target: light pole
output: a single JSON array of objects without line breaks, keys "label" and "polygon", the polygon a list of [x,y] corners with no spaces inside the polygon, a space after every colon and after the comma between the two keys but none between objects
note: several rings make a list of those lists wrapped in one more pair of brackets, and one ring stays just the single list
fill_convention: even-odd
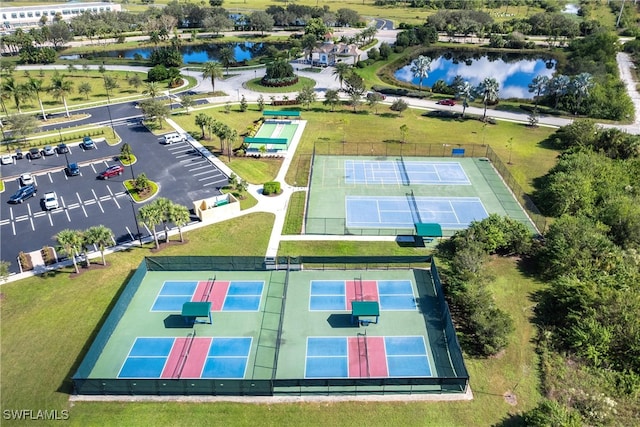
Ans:
[{"label": "light pole", "polygon": [[[115,139],[115,130],[114,130],[112,118],[110,110],[110,97],[109,90],[107,86],[106,76],[103,71],[103,80],[107,96],[108,102],[107,106],[110,124],[110,126],[112,131],[112,135]],[[104,69],[104,60],[102,64],[103,66]]]}]

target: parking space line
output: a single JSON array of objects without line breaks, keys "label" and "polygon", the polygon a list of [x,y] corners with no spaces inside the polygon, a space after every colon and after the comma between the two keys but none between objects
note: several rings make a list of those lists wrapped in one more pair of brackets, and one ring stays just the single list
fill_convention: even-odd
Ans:
[{"label": "parking space line", "polygon": [[10,220],[8,219],[4,219],[6,220],[0,220],[0,226],[9,224],[10,222]]},{"label": "parking space line", "polygon": [[50,224],[50,226],[53,226],[53,222],[52,218],[51,213],[48,212],[48,216]]},{"label": "parking space line", "polygon": [[188,171],[191,172],[211,167],[208,165],[204,165],[197,167],[189,168]]},{"label": "parking space line", "polygon": [[[205,170],[205,171],[197,173],[192,173],[191,176],[193,177],[207,174],[211,174],[213,172],[210,170]],[[191,170],[189,171],[192,172],[203,169],[209,169],[206,167],[200,167],[202,168],[198,168]]]},{"label": "parking space line", "polygon": [[49,178],[51,184],[52,182],[53,184],[53,179],[50,172],[47,173],[47,174]]},{"label": "parking space line", "polygon": [[29,213],[29,218],[32,230],[33,231],[35,231],[35,227],[33,221],[33,216],[31,210],[30,205],[27,205],[27,206]]},{"label": "parking space line", "polygon": [[198,181],[206,181],[215,179],[215,177],[212,177],[211,176],[207,177],[199,178]]},{"label": "parking space line", "polygon": [[12,221],[14,220],[14,216],[12,207],[10,207],[10,217]]},{"label": "parking space line", "polygon": [[178,159],[185,158],[185,157],[189,157],[189,158],[193,157],[193,154],[185,153],[186,154],[177,155],[175,156],[177,160]]},{"label": "parking space line", "polygon": [[71,221],[69,213],[68,208],[65,204],[64,200],[61,195],[61,197],[60,197],[62,204],[64,213],[66,214],[68,221],[68,222],[72,222]]},{"label": "parking space line", "polygon": [[104,213],[104,210],[100,202],[100,201],[95,192],[94,189],[91,189],[92,192],[94,196],[95,200],[95,201],[98,205],[102,213]]},{"label": "parking space line", "polygon": [[215,185],[220,183],[218,182],[212,182],[208,183],[202,184],[203,187]]},{"label": "parking space line", "polygon": [[28,215],[23,215],[16,217],[14,221],[17,222],[27,221],[25,220],[29,219],[29,217]]},{"label": "parking space line", "polygon": [[13,234],[14,236],[16,235],[15,222],[12,221],[11,223],[12,227]]},{"label": "parking space line", "polygon": [[126,228],[127,232],[129,235],[132,241],[134,240],[134,236],[133,235],[129,229],[129,227],[128,226],[124,227]]},{"label": "parking space line", "polygon": [[83,211],[86,217],[88,218],[88,216],[86,210],[84,209],[84,205],[78,193],[76,192],[77,197],[79,201],[79,204]]},{"label": "parking space line", "polygon": [[36,218],[38,218],[47,214],[46,212],[37,212],[32,215]]}]

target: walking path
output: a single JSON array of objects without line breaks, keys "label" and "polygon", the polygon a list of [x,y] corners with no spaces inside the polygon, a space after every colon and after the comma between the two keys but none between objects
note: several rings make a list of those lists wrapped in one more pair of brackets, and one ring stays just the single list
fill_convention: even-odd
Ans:
[{"label": "walking path", "polygon": [[[262,195],[262,185],[248,185],[248,192],[259,201],[252,208],[241,211],[239,216],[260,212],[274,213],[275,218],[265,257],[276,257],[280,241],[306,240],[311,241],[395,241],[395,236],[368,236],[282,235],[289,201],[292,194],[297,191],[307,191],[307,187],[294,187],[287,184],[285,178],[300,139],[296,137],[290,146],[275,180],[281,183],[282,193],[274,197]],[[213,104],[223,105],[229,102],[239,102],[243,95],[248,102],[255,102],[261,94],[245,88],[244,83],[256,77],[255,70],[234,70],[234,75],[216,82],[216,89],[231,95],[207,99],[211,104],[197,109],[208,108]],[[630,70],[634,67],[628,54],[618,52],[617,59],[621,77],[634,104],[635,116],[633,124],[620,126],[611,124],[601,125],[605,127],[616,127],[633,134],[640,134],[640,95],[636,89],[637,85]],[[303,65],[293,63],[298,74],[316,81],[315,91],[321,100],[328,89],[338,89],[339,85],[334,75],[332,66],[325,68],[319,73],[303,71]],[[188,141],[218,168],[228,176],[232,173],[231,169],[214,155],[209,152],[194,138],[189,137]],[[212,92],[211,79],[203,79],[201,73],[184,69],[182,73],[194,77],[198,83],[192,90],[202,93]],[[490,114],[497,119],[524,123],[528,123],[528,115],[494,110]],[[559,127],[572,123],[571,119],[541,115],[539,124],[544,126]],[[426,109],[443,109],[434,101],[403,98],[411,108]],[[42,267],[31,272],[13,275],[7,281],[13,281],[59,267],[55,265],[48,267]],[[134,67],[106,66],[110,70],[146,71],[149,67]],[[196,223],[183,228],[183,232],[209,225],[218,221]],[[472,114],[483,114],[483,108],[468,107],[466,111]],[[184,134],[187,133],[170,118],[167,122],[178,131]],[[36,67],[24,66],[17,69],[67,68],[63,66]],[[133,246],[137,241],[108,250],[112,252]],[[382,40],[393,37],[389,31],[381,31]],[[388,96],[384,103],[390,104],[397,98]],[[461,112],[462,106],[448,107],[448,109]],[[88,255],[93,259],[101,256],[99,252]],[[173,230],[169,234],[176,234],[178,230]],[[153,237],[149,236],[146,240],[150,241]]]}]

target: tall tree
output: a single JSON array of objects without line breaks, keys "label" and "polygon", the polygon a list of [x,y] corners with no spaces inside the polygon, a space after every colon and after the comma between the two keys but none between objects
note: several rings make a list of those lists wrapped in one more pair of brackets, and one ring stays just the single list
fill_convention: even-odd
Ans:
[{"label": "tall tree", "polygon": [[474,98],[474,89],[470,82],[466,81],[462,81],[460,84],[455,87],[456,92],[456,96],[458,99],[462,99],[462,103],[463,107],[462,117],[464,118],[466,109],[469,105],[469,101],[472,101]]},{"label": "tall tree", "polygon": [[261,31],[262,36],[264,33],[264,31],[269,31],[273,28],[274,20],[271,15],[268,14],[264,11],[255,11],[250,15],[249,20],[252,27],[256,30]]},{"label": "tall tree", "polygon": [[340,102],[338,91],[333,89],[328,89],[325,94],[325,99],[323,102],[324,105],[329,105],[331,108],[331,112],[335,111],[335,106],[339,104]]},{"label": "tall tree", "polygon": [[223,71],[222,66],[219,62],[209,61],[203,65],[203,70],[202,74],[203,78],[210,78],[212,86],[212,93],[216,92],[215,91],[215,80],[223,77]]},{"label": "tall tree", "polygon": [[549,82],[549,78],[547,76],[537,75],[528,86],[529,93],[534,93],[534,103],[535,101],[534,111],[537,111],[539,99],[540,96],[547,86]]},{"label": "tall tree", "polygon": [[72,259],[72,260],[76,274],[80,273],[76,261],[76,256],[80,251],[83,243],[82,234],[79,230],[65,229],[56,234],[56,239],[65,254]]},{"label": "tall tree", "polygon": [[339,82],[340,83],[340,87],[342,90],[343,83],[345,79],[352,71],[352,67],[348,63],[342,62],[337,62],[339,63],[335,64],[333,74]]},{"label": "tall tree", "polygon": [[160,86],[158,82],[150,82],[146,84],[145,88],[142,93],[146,95],[148,95],[153,99],[154,99],[160,94],[161,90]]},{"label": "tall tree", "polygon": [[140,102],[140,107],[146,119],[158,121],[158,126],[162,127],[163,120],[165,120],[170,114],[170,107],[162,101],[158,99],[148,99]]},{"label": "tall tree", "polygon": [[480,98],[481,96],[484,107],[483,122],[486,118],[487,108],[488,104],[497,101],[499,92],[499,84],[495,78],[487,77],[476,87],[476,92]]},{"label": "tall tree", "polygon": [[414,77],[420,79],[420,89],[422,89],[423,80],[427,78],[430,70],[432,59],[426,56],[421,55],[412,61],[410,70]]},{"label": "tall tree", "polygon": [[301,43],[302,47],[308,54],[308,60],[311,64],[312,59],[312,55],[313,51],[316,46],[317,42],[316,36],[312,34],[307,34],[302,38]]},{"label": "tall tree", "polygon": [[169,217],[170,221],[174,223],[178,228],[179,233],[181,242],[184,242],[182,227],[189,223],[190,218],[190,214],[188,208],[184,206],[179,204],[173,203],[170,207],[169,213]]},{"label": "tall tree", "polygon": [[234,63],[235,63],[235,55],[233,50],[229,47],[225,47],[220,50],[219,54],[219,58],[220,62],[222,65],[226,70],[226,74],[228,74],[230,65]]},{"label": "tall tree", "polygon": [[201,139],[205,139],[205,130],[213,119],[212,117],[207,115],[204,113],[198,113],[195,117],[195,124],[200,127],[202,132],[202,136]]},{"label": "tall tree", "polygon": [[35,94],[40,106],[43,120],[47,120],[46,114],[43,105],[40,95],[40,93],[44,91],[44,87],[43,80],[30,77],[26,85],[29,91]]},{"label": "tall tree", "polygon": [[297,99],[298,102],[305,106],[307,110],[309,109],[311,104],[317,100],[317,96],[312,85],[305,85],[302,89],[298,94]]},{"label": "tall tree", "polygon": [[112,230],[102,224],[97,226],[93,226],[86,230],[84,234],[85,243],[91,245],[96,245],[101,254],[102,260],[102,265],[106,266],[105,251],[106,247],[114,245],[113,235]]},{"label": "tall tree", "polygon": [[545,89],[545,94],[553,96],[555,98],[555,102],[554,109],[557,110],[560,98],[565,95],[568,91],[570,83],[570,79],[567,75],[558,74],[551,79],[548,83]]},{"label": "tall tree", "polygon": [[594,86],[591,74],[587,73],[581,73],[572,79],[570,85],[570,89],[571,93],[575,96],[576,100],[576,106],[575,111],[577,115],[578,110],[579,111],[581,103],[583,99],[589,96],[590,89]]},{"label": "tall tree", "polygon": [[7,94],[13,98],[15,104],[19,114],[21,114],[21,103],[25,98],[26,93],[25,86],[20,84],[12,77],[4,77],[2,84],[2,92]]},{"label": "tall tree", "polygon": [[159,244],[158,237],[156,231],[156,226],[162,223],[162,214],[159,210],[155,204],[151,203],[140,208],[138,212],[138,218],[141,223],[148,228],[153,236],[155,244],[156,249],[159,249]]},{"label": "tall tree", "polygon": [[65,76],[60,74],[56,72],[52,77],[51,84],[49,91],[54,97],[54,98],[61,99],[64,105],[67,118],[70,116],[66,100],[67,96],[72,93],[73,87],[73,81],[65,80]]}]

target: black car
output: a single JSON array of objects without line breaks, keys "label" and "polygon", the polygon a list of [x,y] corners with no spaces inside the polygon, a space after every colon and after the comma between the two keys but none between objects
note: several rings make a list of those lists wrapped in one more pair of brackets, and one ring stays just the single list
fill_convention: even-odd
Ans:
[{"label": "black car", "polygon": [[21,203],[25,200],[36,195],[38,189],[33,185],[28,185],[22,187],[14,194],[9,198],[9,203]]},{"label": "black car", "polygon": [[15,156],[16,160],[21,159],[23,159],[23,154],[21,150],[22,149],[16,149],[16,151]]},{"label": "black car", "polygon": [[31,148],[28,153],[27,155],[29,159],[37,159],[42,157],[42,155],[39,149],[37,148]]},{"label": "black car", "polygon": [[70,163],[65,169],[66,174],[69,176],[77,176],[80,174],[80,170],[78,164],[76,163]]},{"label": "black car", "polygon": [[69,150],[66,144],[62,143],[60,143],[59,145],[58,143],[57,150],[58,154],[64,154],[69,152]]}]

